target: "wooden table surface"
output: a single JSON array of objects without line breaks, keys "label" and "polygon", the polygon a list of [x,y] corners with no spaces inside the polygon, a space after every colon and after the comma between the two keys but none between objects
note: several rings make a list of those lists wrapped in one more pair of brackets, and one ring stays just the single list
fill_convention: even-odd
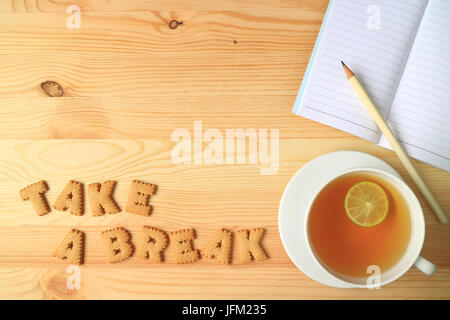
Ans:
[{"label": "wooden table surface", "polygon": [[[324,0],[175,0],[171,1],[73,0],[81,9],[81,29],[69,30],[66,26],[68,0],[4,0],[0,4],[0,298],[53,299],[115,298],[158,299],[278,299],[381,298],[385,299],[450,298],[450,225],[440,225],[420,195],[393,152],[334,129],[294,115],[291,110],[328,3]],[[311,280],[294,266],[283,249],[278,232],[277,219],[280,197],[291,176],[307,162],[320,155],[336,150],[355,150],[373,154],[391,164],[417,193],[425,210],[426,236],[422,254],[439,266],[436,274],[430,278],[413,268],[396,282],[378,290],[329,288]],[[149,264],[135,257],[118,264],[108,264],[100,239],[100,232],[119,225],[128,228],[135,240],[144,224],[170,231],[193,227],[197,230],[194,246],[201,249],[219,227],[234,231],[244,228],[264,227],[266,231],[262,244],[270,257],[267,261],[244,265],[240,264],[235,249],[232,264],[225,266],[206,259],[187,265],[176,265],[169,249],[164,264]],[[194,121],[202,121],[204,130],[217,128],[223,135],[229,129],[279,129],[279,171],[273,175],[261,175],[259,164],[174,164],[171,157],[173,130],[184,127],[193,133]],[[93,217],[88,209],[82,218],[54,210],[45,216],[37,217],[29,203],[20,201],[19,189],[42,178],[49,183],[48,198],[51,204],[70,178],[86,184],[111,179],[118,181],[115,199],[124,209],[130,180],[137,179],[158,184],[158,192],[151,200],[154,210],[150,218],[123,212],[115,215]],[[72,226],[86,232],[86,262],[81,268],[81,290],[69,290],[65,287],[67,263],[52,257],[52,252]],[[416,161],[419,170],[446,212],[450,212],[450,174]],[[47,97],[39,85],[46,80],[56,81],[66,90],[63,97]],[[175,29],[168,28],[168,23],[174,19],[183,23]]]}]

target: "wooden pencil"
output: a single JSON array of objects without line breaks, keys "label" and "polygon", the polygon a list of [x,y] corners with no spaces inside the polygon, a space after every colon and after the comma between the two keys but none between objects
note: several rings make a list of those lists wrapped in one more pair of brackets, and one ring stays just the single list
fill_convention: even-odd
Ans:
[{"label": "wooden pencil", "polygon": [[422,193],[437,217],[441,224],[445,224],[449,223],[447,217],[437,201],[421,177],[411,161],[411,160],[402,146],[396,138],[394,134],[383,118],[367,93],[353,72],[341,61],[344,70],[349,81],[358,95],[361,99],[379,128],[386,138],[416,184]]}]

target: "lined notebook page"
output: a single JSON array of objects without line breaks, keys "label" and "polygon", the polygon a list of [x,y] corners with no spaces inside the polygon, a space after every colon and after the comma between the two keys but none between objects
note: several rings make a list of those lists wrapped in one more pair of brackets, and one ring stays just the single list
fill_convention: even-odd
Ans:
[{"label": "lined notebook page", "polygon": [[[408,61],[388,118],[388,122],[398,138],[403,144],[408,153],[412,156],[450,172],[450,0],[430,0],[420,26]],[[383,136],[379,143],[384,146],[388,146],[387,140]]]},{"label": "lined notebook page", "polygon": [[[347,80],[343,71],[340,61],[344,61],[357,75],[383,115],[387,114],[407,60],[416,33],[427,4],[426,0],[381,0],[377,1],[357,0],[334,0],[331,7],[328,17],[304,91],[304,95],[297,100],[299,104],[298,114],[316,121],[326,124],[376,143],[380,140],[380,133],[375,123]],[[375,3],[380,9],[380,29],[371,30],[367,25],[367,20],[373,13],[368,13],[368,8]]]}]

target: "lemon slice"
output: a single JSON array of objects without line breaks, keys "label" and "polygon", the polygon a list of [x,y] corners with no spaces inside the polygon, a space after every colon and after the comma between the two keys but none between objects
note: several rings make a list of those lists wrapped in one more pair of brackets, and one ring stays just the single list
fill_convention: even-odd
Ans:
[{"label": "lemon slice", "polygon": [[368,181],[364,181],[357,183],[350,188],[346,194],[344,204],[346,213],[350,220],[359,226],[364,227],[373,227],[384,221],[388,213],[389,207],[389,203],[387,195],[383,188],[376,183]]}]

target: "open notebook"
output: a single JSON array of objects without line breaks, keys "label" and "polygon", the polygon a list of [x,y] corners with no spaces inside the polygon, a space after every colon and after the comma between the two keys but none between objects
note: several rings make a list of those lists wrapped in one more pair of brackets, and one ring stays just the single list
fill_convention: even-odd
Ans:
[{"label": "open notebook", "polygon": [[[340,61],[344,61],[355,73],[400,141],[411,156],[450,172],[450,0],[380,0],[376,1],[358,0],[331,0],[319,36],[293,110],[296,114],[331,126],[363,138],[384,147],[390,148],[389,144],[380,131],[345,76]],[[379,28],[368,27],[367,20],[374,12],[379,14]],[[375,3],[377,8],[369,7]]]}]

